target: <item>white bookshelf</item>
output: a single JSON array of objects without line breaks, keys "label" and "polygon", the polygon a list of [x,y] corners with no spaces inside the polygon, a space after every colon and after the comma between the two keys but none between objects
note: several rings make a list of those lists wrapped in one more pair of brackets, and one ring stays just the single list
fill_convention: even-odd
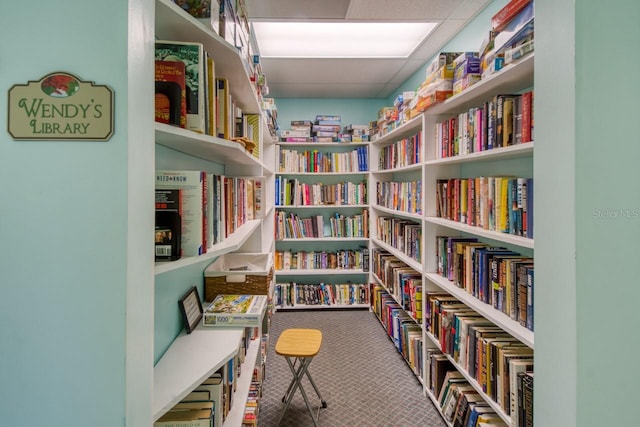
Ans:
[{"label": "white bookshelf", "polygon": [[209,328],[199,325],[191,334],[187,334],[183,331],[176,339],[154,367],[154,378],[152,408],[153,420],[156,420],[221,367],[237,353],[241,342],[243,329],[217,329]]},{"label": "white bookshelf", "polygon": [[260,355],[261,340],[259,336],[258,338],[251,340],[245,356],[245,359],[240,370],[242,374],[236,379],[237,383],[233,398],[233,404],[222,426],[227,427],[241,426],[243,421],[245,406],[249,394],[254,368],[258,363]]},{"label": "white bookshelf", "polygon": [[298,269],[280,270],[276,270],[275,273],[277,277],[292,276],[322,276],[345,275],[358,275],[369,274],[362,269],[343,269]]}]

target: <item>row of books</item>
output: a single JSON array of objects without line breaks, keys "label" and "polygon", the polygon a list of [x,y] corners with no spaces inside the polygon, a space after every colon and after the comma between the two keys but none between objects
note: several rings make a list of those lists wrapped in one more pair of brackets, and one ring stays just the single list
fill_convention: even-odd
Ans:
[{"label": "row of books", "polygon": [[394,256],[387,251],[376,248],[372,252],[372,271],[389,292],[395,299],[406,313],[410,314],[414,321],[419,324],[422,323],[423,308],[422,281],[422,274],[416,271]]},{"label": "row of books", "polygon": [[360,215],[346,216],[342,214],[336,213],[325,220],[324,215],[317,215],[307,218],[303,218],[293,212],[277,211],[276,216],[275,232],[276,240],[291,239],[318,238],[328,237],[335,238],[369,238],[368,225],[368,210],[364,209]]},{"label": "row of books", "polygon": [[421,225],[415,222],[401,218],[380,216],[376,218],[377,234],[377,238],[393,247],[416,261],[421,262],[422,256],[422,230]]},{"label": "row of books", "polygon": [[534,210],[533,189],[534,183],[532,178],[497,176],[484,177],[439,179],[436,184],[436,198],[437,216],[487,230],[501,232],[529,238],[533,238],[533,214]]},{"label": "row of books", "polygon": [[327,269],[334,269],[338,270],[347,269],[361,269],[365,272],[369,270],[369,255],[368,248],[363,248],[356,250],[347,249],[333,252],[324,251],[301,251],[297,252],[288,250],[275,250],[274,265],[275,269],[279,271],[302,270]]},{"label": "row of books", "polygon": [[305,284],[293,282],[275,284],[274,305],[282,307],[295,307],[296,305],[333,306],[346,306],[358,304],[368,304],[370,296],[368,284],[356,283],[328,284],[324,283],[314,284]]},{"label": "row of books", "polygon": [[259,157],[259,144],[260,116],[256,114],[244,114],[231,95],[228,79],[215,75],[215,65],[212,57],[205,51],[202,43],[160,40],[155,42],[155,103],[156,121],[188,129],[196,132],[230,140],[235,139],[242,139],[246,149]]},{"label": "row of books", "polygon": [[472,108],[453,117],[436,124],[436,158],[443,158],[472,153],[529,142],[533,141],[533,91],[529,91],[522,94],[497,94],[492,100],[484,102],[481,106]]},{"label": "row of books", "polygon": [[264,183],[264,177],[230,177],[222,175],[211,174],[201,171],[169,170],[157,170],[156,175],[156,192],[155,207],[156,211],[155,240],[156,261],[175,260],[183,256],[198,256],[207,252],[208,247],[221,242],[246,222],[263,216],[262,194]]},{"label": "row of books", "polygon": [[423,343],[422,330],[420,325],[416,323],[412,316],[406,313],[391,294],[382,285],[374,285],[371,290],[371,303],[372,309],[385,329],[389,337],[398,351],[403,357],[416,376],[422,377],[423,373]]},{"label": "row of books", "polygon": [[354,205],[367,204],[367,182],[344,182],[333,184],[324,184],[320,182],[314,183],[306,183],[296,178],[288,178],[278,175],[275,179],[275,206],[315,206],[338,205]]},{"label": "row of books", "polygon": [[254,368],[248,394],[247,400],[245,404],[245,409],[243,415],[242,427],[256,427],[258,423],[260,397],[262,397],[262,383],[264,379],[264,365],[259,365]]},{"label": "row of books", "polygon": [[323,152],[316,150],[309,150],[301,151],[284,148],[281,144],[278,148],[278,171],[281,173],[299,173],[318,172],[322,173],[337,172],[365,172],[369,170],[368,165],[368,146],[361,146],[347,152]]},{"label": "row of books", "polygon": [[[533,349],[528,347],[449,295],[434,293],[425,294],[425,323],[427,331],[437,340],[441,351],[448,356],[477,383],[484,394],[499,406],[514,422],[519,418],[518,403],[518,373],[533,371]],[[456,376],[463,377],[462,373],[456,371]]]},{"label": "row of books", "polygon": [[421,132],[416,133],[418,134],[397,141],[382,148],[379,154],[378,170],[386,170],[404,167],[422,162],[423,145]]},{"label": "row of books", "polygon": [[438,273],[483,302],[504,313],[528,329],[533,330],[534,324],[533,312],[534,308],[534,259],[502,247],[497,247],[485,242],[480,242],[474,238],[437,236],[436,241],[436,256]]},{"label": "row of books", "polygon": [[418,180],[401,182],[395,181],[376,182],[377,205],[404,212],[418,214],[422,214],[422,182]]}]

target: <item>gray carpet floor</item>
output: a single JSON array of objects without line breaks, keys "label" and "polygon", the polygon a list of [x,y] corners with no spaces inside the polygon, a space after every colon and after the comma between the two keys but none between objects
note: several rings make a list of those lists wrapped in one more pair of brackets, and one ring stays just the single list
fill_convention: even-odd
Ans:
[{"label": "gray carpet floor", "polygon": [[[290,370],[284,358],[275,354],[275,344],[281,332],[288,328],[316,328],[323,332],[323,340],[320,352],[310,364],[309,370],[328,407],[319,411],[319,427],[440,427],[446,425],[431,402],[422,392],[422,386],[396,349],[374,314],[365,310],[337,310],[333,311],[278,311],[272,317],[266,365],[266,377],[264,382],[258,420],[258,427],[275,427],[283,404],[281,400],[292,377]],[[304,427],[314,425],[298,390],[281,424],[284,427]],[[303,383],[312,407],[317,411],[320,407],[320,401],[306,378]]]}]

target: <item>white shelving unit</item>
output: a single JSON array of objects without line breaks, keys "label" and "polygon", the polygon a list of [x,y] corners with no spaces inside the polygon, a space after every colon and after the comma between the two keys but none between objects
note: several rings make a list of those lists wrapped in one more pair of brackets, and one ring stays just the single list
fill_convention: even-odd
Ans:
[{"label": "white shelving unit", "polygon": [[[185,164],[191,161],[199,170],[205,161],[215,169],[229,176],[265,176],[264,201],[265,218],[247,221],[222,242],[208,248],[206,254],[195,257],[187,257],[171,262],[156,263],[155,272],[157,278],[166,273],[203,265],[221,255],[232,252],[264,252],[273,250],[273,199],[268,193],[273,187],[275,146],[263,114],[261,122],[259,149],[259,158],[249,153],[238,143],[209,135],[200,134],[168,125],[155,123],[156,146],[162,146],[180,153],[180,169],[185,169]],[[183,332],[173,341],[154,367],[154,379],[152,412],[154,422],[207,378],[234,357],[240,349],[244,328],[206,328],[200,325],[190,335]],[[238,49],[230,44],[170,0],[155,0],[155,39],[195,42],[203,43],[205,49],[214,60],[216,76],[228,79],[230,93],[236,103],[246,114],[262,114],[260,102]],[[260,338],[250,341],[233,399],[232,409],[225,422],[225,427],[241,427],[253,369],[260,358]]]},{"label": "white shelving unit", "polygon": [[[345,280],[344,275],[355,284],[368,282],[368,272],[361,268],[355,269],[298,269],[276,270],[275,275],[277,283],[289,282],[293,279],[304,280],[304,284],[333,283],[331,278]],[[369,237],[314,237],[302,239],[292,238],[286,238],[275,240],[276,250],[286,248],[292,252],[322,250],[329,252],[342,249],[355,250],[361,246],[369,247]],[[366,182],[367,201],[370,201],[371,191],[368,171],[338,172],[297,172],[283,171],[277,163],[276,168],[276,176],[291,179],[299,179],[300,183],[313,184],[320,182],[326,185],[336,184],[342,182]],[[302,217],[323,215],[327,227],[327,220],[335,211],[348,216],[359,214],[364,210],[369,210],[369,203],[361,204],[354,204],[288,205],[276,205],[276,211],[294,212]],[[322,152],[348,152],[361,147],[369,147],[369,142],[347,143],[325,143],[281,142],[276,144],[281,150],[303,151],[318,150]],[[309,309],[368,308],[369,304],[320,304],[316,305],[296,303],[292,306],[278,305],[276,310],[301,309]],[[370,227],[370,222],[365,226]]]},{"label": "white shelving unit", "polygon": [[[480,315],[529,348],[534,349],[534,332],[522,326],[505,314],[468,293],[437,273],[435,254],[437,236],[457,236],[476,237],[479,241],[497,245],[505,245],[527,256],[533,257],[534,241],[530,238],[483,229],[436,216],[436,183],[438,179],[498,175],[503,174],[532,177],[534,144],[530,142],[447,158],[436,158],[435,127],[436,123],[490,100],[494,95],[502,93],[519,93],[533,88],[534,58],[530,55],[519,62],[511,64],[495,74],[447,100],[424,111],[424,125],[426,158],[423,164],[423,187],[425,202],[423,224],[424,254],[424,281],[429,284],[423,289],[443,291],[453,296]],[[484,392],[481,385],[448,354],[450,362],[466,379],[508,425],[512,425],[510,416]],[[425,330],[425,339],[431,342],[433,346],[440,348],[438,340]]]}]

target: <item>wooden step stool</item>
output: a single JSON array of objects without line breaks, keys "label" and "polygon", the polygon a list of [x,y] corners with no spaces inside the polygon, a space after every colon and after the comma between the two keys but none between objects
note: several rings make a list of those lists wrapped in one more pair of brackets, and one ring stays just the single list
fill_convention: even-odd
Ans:
[{"label": "wooden step stool", "polygon": [[321,407],[326,409],[327,403],[323,399],[308,370],[309,365],[313,359],[319,352],[322,341],[322,334],[320,330],[314,329],[286,329],[281,334],[275,346],[275,350],[278,355],[284,356],[293,374],[293,378],[282,400],[285,404],[281,411],[277,426],[281,423],[285,413],[291,402],[297,388],[299,388],[314,424],[317,427],[319,412],[315,416],[309,402],[305,391],[301,383],[302,379],[306,375],[321,401]]}]

